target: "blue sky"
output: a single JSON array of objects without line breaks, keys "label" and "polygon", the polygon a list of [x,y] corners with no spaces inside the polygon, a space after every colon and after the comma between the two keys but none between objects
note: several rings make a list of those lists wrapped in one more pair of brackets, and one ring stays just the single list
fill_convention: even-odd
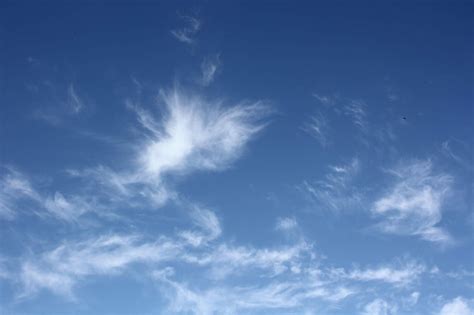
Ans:
[{"label": "blue sky", "polygon": [[347,314],[384,315],[405,314],[474,315],[473,112],[473,3],[469,1],[369,1],[351,2],[229,1],[51,2],[7,2],[0,4],[1,109],[0,138],[0,309],[3,314]]}]

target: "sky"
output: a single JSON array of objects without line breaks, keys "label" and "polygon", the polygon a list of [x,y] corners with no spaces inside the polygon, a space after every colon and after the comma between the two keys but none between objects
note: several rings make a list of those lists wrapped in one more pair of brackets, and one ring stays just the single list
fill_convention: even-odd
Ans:
[{"label": "sky", "polygon": [[139,1],[3,1],[0,5],[0,273],[0,314],[182,314],[197,315],[230,314],[379,315],[474,315],[473,17],[474,3],[470,1]]}]

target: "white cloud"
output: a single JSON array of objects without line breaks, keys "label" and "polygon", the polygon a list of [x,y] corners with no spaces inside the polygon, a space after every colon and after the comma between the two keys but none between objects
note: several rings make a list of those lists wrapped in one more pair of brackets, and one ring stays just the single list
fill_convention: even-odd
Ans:
[{"label": "white cloud", "polygon": [[162,281],[167,284],[164,288],[170,302],[169,309],[173,312],[187,312],[198,315],[227,314],[240,314],[258,310],[298,309],[303,306],[305,302],[317,299],[336,303],[346,298],[355,293],[353,290],[342,286],[338,286],[331,288],[324,288],[318,285],[313,285],[307,281],[289,282],[285,281],[281,282],[274,281],[264,285],[240,287],[242,286],[216,286],[206,289],[191,289],[188,284],[174,281],[160,275],[157,279]]},{"label": "white cloud", "polygon": [[10,167],[3,167],[2,177],[0,180],[1,191],[0,192],[0,216],[6,219],[14,219],[18,213],[28,213],[37,215],[42,218],[53,216],[54,218],[70,222],[76,221],[80,216],[88,212],[95,211],[97,207],[92,199],[81,196],[72,195],[66,197],[60,192],[56,192],[51,196],[38,190],[29,178],[18,170]]},{"label": "white cloud", "polygon": [[201,76],[200,81],[199,81],[201,85],[206,86],[210,85],[214,80],[214,79],[218,72],[221,65],[220,57],[219,53],[215,55],[209,56],[202,61],[201,66]]},{"label": "white cloud", "polygon": [[198,18],[184,15],[178,16],[182,19],[185,24],[186,25],[179,29],[172,30],[171,33],[175,38],[181,42],[188,44],[193,44],[195,41],[195,36],[200,29],[202,23]]},{"label": "white cloud", "polygon": [[[159,116],[131,103],[126,105],[136,113],[138,121],[145,131],[141,136],[143,140],[135,147],[136,157],[128,168],[119,171],[103,166],[82,170],[68,170],[71,176],[81,178],[84,182],[83,187],[106,200],[106,208],[114,209],[124,205],[131,207],[160,207],[171,200],[178,201],[179,196],[171,187],[171,176],[184,175],[199,170],[219,171],[229,167],[243,152],[246,146],[266,125],[263,119],[269,114],[269,107],[262,102],[244,103],[225,108],[221,102],[209,102],[196,95],[189,95],[181,90],[175,89],[169,91],[162,91],[160,100],[164,106]],[[194,241],[198,242],[198,236],[188,231],[182,234],[191,241],[195,237]]]},{"label": "white cloud", "polygon": [[81,197],[75,196],[68,199],[62,194],[60,192],[56,192],[52,197],[47,197],[43,202],[45,209],[52,213],[55,217],[60,218],[66,221],[74,221],[83,214],[90,211],[93,211],[92,205]]},{"label": "white cloud", "polygon": [[363,269],[354,269],[346,275],[350,279],[361,281],[379,281],[398,286],[405,286],[418,280],[419,278],[426,270],[425,266],[412,261],[401,264],[397,266],[391,265],[386,265],[375,268]]},{"label": "white cloud", "polygon": [[474,309],[470,306],[468,301],[465,299],[461,297],[457,297],[452,300],[446,303],[441,309],[439,313],[439,315],[473,315],[474,313]]},{"label": "white cloud", "polygon": [[191,231],[187,230],[180,233],[181,236],[194,246],[199,246],[206,242],[212,241],[220,236],[222,232],[221,228],[220,223],[215,213],[209,210],[193,205],[190,213],[191,219],[196,226],[201,229],[198,231]]},{"label": "white cloud", "polygon": [[211,276],[216,279],[222,279],[231,274],[237,275],[252,270],[258,269],[266,272],[270,275],[277,275],[289,271],[298,273],[294,267],[298,268],[301,259],[307,256],[311,255],[311,245],[303,241],[301,241],[291,246],[285,246],[270,249],[268,248],[260,249],[247,246],[235,246],[225,243],[218,244],[210,251],[198,254],[191,254],[187,253],[183,255],[183,259],[189,263],[210,267]]},{"label": "white cloud", "polygon": [[21,297],[28,297],[34,295],[41,289],[47,289],[57,294],[70,298],[74,298],[73,289],[76,283],[86,276],[114,274],[123,272],[124,268],[133,263],[144,262],[157,262],[174,259],[180,250],[180,245],[165,238],[161,238],[153,242],[142,242],[138,236],[109,235],[82,241],[64,243],[53,250],[46,252],[38,257],[25,261],[21,268],[21,282],[23,286]]},{"label": "white cloud", "polygon": [[389,304],[388,302],[382,299],[379,298],[374,300],[368,304],[364,307],[364,311],[360,314],[367,315],[391,315],[396,314],[398,308],[394,305]]},{"label": "white cloud", "polygon": [[447,231],[436,225],[442,220],[442,210],[441,208],[446,196],[449,191],[453,180],[451,176],[441,173],[438,174],[434,173],[431,161],[428,160],[424,161],[415,161],[390,171],[396,177],[396,181],[393,187],[383,196],[375,202],[372,208],[373,213],[382,217],[383,221],[377,227],[384,232],[403,235],[414,235],[428,241],[446,244],[452,243],[452,238]]},{"label": "white cloud", "polygon": [[[188,96],[176,89],[161,94],[167,110],[161,123],[156,123],[152,116],[142,114],[146,119],[146,123],[141,124],[152,133],[152,139],[145,145],[139,159],[143,171],[149,176],[157,178],[168,172],[187,172],[193,170],[217,170],[225,168],[241,154],[244,147],[265,125],[259,121],[268,113],[268,109],[261,101],[250,104],[240,104],[233,107],[223,108],[220,103],[209,103],[196,96]],[[145,118],[141,118],[141,123]]]}]

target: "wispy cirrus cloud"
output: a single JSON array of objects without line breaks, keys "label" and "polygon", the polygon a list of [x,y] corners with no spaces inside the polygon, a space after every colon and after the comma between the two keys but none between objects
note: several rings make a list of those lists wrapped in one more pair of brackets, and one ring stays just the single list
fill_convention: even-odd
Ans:
[{"label": "wispy cirrus cloud", "polygon": [[94,204],[93,198],[89,198],[81,195],[70,195],[66,196],[57,190],[52,194],[47,193],[39,190],[34,183],[28,176],[16,169],[11,167],[3,167],[0,182],[1,189],[0,194],[0,217],[7,219],[13,219],[20,214],[33,214],[45,219],[53,217],[53,218],[67,222],[76,222],[81,215],[98,210]]},{"label": "wispy cirrus cloud", "polygon": [[451,159],[457,163],[464,168],[471,171],[473,170],[472,155],[470,154],[470,150],[468,144],[459,140],[451,139],[443,142],[441,148],[441,152],[447,157]]},{"label": "wispy cirrus cloud", "polygon": [[362,195],[352,184],[354,178],[358,175],[360,168],[360,162],[358,158],[354,158],[349,163],[340,165],[330,166],[328,172],[322,179],[312,182],[305,181],[300,188],[311,198],[315,201],[317,206],[337,212],[353,207],[359,207],[362,200]]},{"label": "wispy cirrus cloud", "polygon": [[398,286],[406,286],[418,280],[422,274],[427,271],[426,265],[418,263],[414,261],[406,261],[404,262],[399,262],[396,264],[391,264],[383,265],[373,268],[361,269],[355,268],[346,275],[350,279],[361,281],[375,281],[382,282]]},{"label": "wispy cirrus cloud", "polygon": [[314,137],[323,147],[327,145],[328,141],[328,128],[329,130],[327,119],[320,113],[312,115],[309,121],[303,125],[303,130]]},{"label": "wispy cirrus cloud", "polygon": [[76,89],[72,83],[68,86],[67,95],[68,97],[67,104],[73,114],[76,114],[82,111],[84,107],[84,103],[76,91]]},{"label": "wispy cirrus cloud", "polygon": [[149,114],[143,112],[140,119],[141,125],[151,133],[151,139],[145,144],[139,159],[141,170],[149,176],[158,177],[170,172],[188,172],[194,170],[218,170],[223,169],[240,156],[246,144],[267,125],[262,120],[269,114],[269,107],[260,101],[247,104],[239,104],[229,107],[225,107],[219,102],[214,103],[206,101],[198,96],[188,95],[180,90],[175,89],[168,92],[162,92],[161,96],[166,108],[162,121],[158,122]]},{"label": "wispy cirrus cloud", "polygon": [[[11,278],[19,279],[21,286],[19,298],[24,299],[30,298],[45,290],[72,300],[78,300],[75,289],[84,281],[99,275],[119,276],[137,268],[150,279],[155,281],[169,302],[168,311],[209,315],[217,313],[234,314],[259,311],[284,310],[297,312],[311,305],[325,305],[330,307],[354,296],[365,298],[360,286],[365,283],[388,286],[403,290],[418,282],[427,269],[424,265],[410,260],[363,268],[344,268],[324,267],[313,245],[301,238],[292,244],[274,247],[257,247],[232,244],[221,238],[222,230],[220,222],[212,210],[196,207],[188,212],[194,230],[185,229],[168,236],[163,235],[151,238],[136,234],[107,234],[84,239],[66,241],[51,249],[26,257]],[[191,283],[181,274],[181,269],[188,271],[192,270],[200,276]],[[181,236],[188,230],[204,239],[194,243]],[[259,275],[258,280],[253,276],[257,271]],[[365,309],[372,310],[377,308],[373,306]]]},{"label": "wispy cirrus cloud", "polygon": [[221,101],[208,101],[197,95],[176,88],[168,91],[161,90],[160,97],[161,112],[157,115],[152,111],[128,102],[128,107],[135,113],[141,130],[140,138],[135,145],[135,159],[129,162],[129,167],[118,171],[103,165],[82,170],[69,170],[70,175],[82,180],[86,189],[102,196],[101,200],[106,200],[109,208],[115,208],[125,204],[134,207],[152,206],[153,208],[160,207],[169,201],[178,199],[178,194],[171,187],[171,176],[184,175],[201,170],[220,171],[228,167],[241,156],[247,145],[266,125],[266,119],[270,112],[270,107],[261,101],[250,103],[240,103],[233,106],[224,106]]},{"label": "wispy cirrus cloud", "polygon": [[369,125],[367,105],[363,100],[352,99],[335,95],[330,96],[313,93],[312,96],[322,105],[317,112],[311,115],[308,121],[304,122],[302,129],[312,136],[324,147],[331,143],[330,139],[331,134],[335,129],[332,123],[343,118],[350,121],[358,131],[365,136],[360,140],[367,142],[365,138],[369,129]]},{"label": "wispy cirrus cloud", "polygon": [[30,90],[34,97],[34,103],[37,103],[37,108],[33,114],[35,118],[43,120],[53,125],[61,125],[66,119],[74,117],[81,114],[87,107],[83,96],[79,92],[76,84],[71,82],[66,85],[60,82],[47,80],[34,86],[36,87]]},{"label": "wispy cirrus cloud", "polygon": [[439,243],[450,244],[453,240],[449,233],[443,228],[437,226],[440,222],[442,218],[442,206],[452,185],[453,179],[450,175],[442,173],[435,173],[431,160],[416,160],[400,166],[398,168],[390,170],[390,173],[395,176],[395,182],[392,188],[387,191],[382,197],[375,201],[371,209],[374,214],[382,218],[382,220],[377,226],[378,229],[386,233],[417,236],[424,240]]},{"label": "wispy cirrus cloud", "polygon": [[129,264],[140,262],[156,262],[168,260],[175,256],[179,252],[178,244],[171,242],[165,238],[161,238],[153,242],[140,242],[139,237],[131,235],[127,236],[119,235],[108,235],[97,238],[74,242],[68,242],[40,255],[33,260],[27,260],[22,264],[20,276],[23,288],[20,298],[25,298],[34,295],[42,289],[47,289],[59,295],[75,299],[73,290],[77,282],[86,277],[96,275],[104,275],[121,273]]},{"label": "wispy cirrus cloud", "polygon": [[351,119],[353,123],[358,129],[363,131],[366,132],[368,127],[367,114],[366,108],[367,106],[364,101],[356,100],[351,100],[349,103],[344,106],[343,110],[345,115],[349,116]]},{"label": "wispy cirrus cloud", "polygon": [[11,167],[1,167],[0,188],[0,217],[7,219],[12,219],[16,217],[18,210],[18,204],[24,200],[36,202],[40,202],[42,198],[38,192],[31,185],[29,178],[16,169]]},{"label": "wispy cirrus cloud", "polygon": [[183,27],[171,30],[171,34],[179,41],[190,45],[195,43],[195,36],[201,28],[202,22],[197,17],[186,15],[178,15],[185,25]]},{"label": "wispy cirrus cloud", "polygon": [[190,216],[193,223],[199,229],[198,231],[194,230],[195,231],[188,230],[180,232],[180,236],[184,238],[188,242],[194,246],[199,246],[205,243],[213,240],[217,238],[221,235],[222,231],[221,226],[219,220],[214,212],[205,208],[200,207],[196,205],[191,205]]},{"label": "wispy cirrus cloud", "polygon": [[219,72],[222,64],[220,57],[220,54],[214,54],[216,55],[211,55],[205,58],[204,59],[201,64],[201,76],[199,80],[199,83],[203,86],[209,86],[214,80],[216,76]]},{"label": "wispy cirrus cloud", "polygon": [[257,285],[249,287],[236,287],[224,286],[205,289],[191,289],[187,283],[178,282],[166,279],[164,282],[168,285],[163,290],[170,301],[169,310],[172,312],[189,312],[196,315],[212,315],[218,312],[222,314],[239,314],[258,311],[299,310],[307,303],[313,301],[324,301],[332,303],[336,303],[356,293],[349,288],[343,287],[325,288],[315,284],[300,282],[273,282],[263,285]]}]

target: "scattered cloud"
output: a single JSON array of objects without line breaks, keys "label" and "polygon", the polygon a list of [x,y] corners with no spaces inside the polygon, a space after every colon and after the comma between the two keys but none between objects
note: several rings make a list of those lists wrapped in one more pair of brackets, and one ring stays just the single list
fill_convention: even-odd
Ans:
[{"label": "scattered cloud", "polygon": [[104,275],[121,273],[125,267],[133,263],[142,262],[158,262],[174,258],[179,250],[176,244],[163,237],[153,242],[141,242],[139,237],[134,236],[109,235],[76,242],[68,242],[31,260],[25,261],[21,267],[21,280],[23,287],[23,291],[20,297],[24,298],[32,296],[42,289],[47,289],[59,295],[74,299],[73,289],[77,282],[87,276],[96,275]]},{"label": "scattered cloud", "polygon": [[421,275],[426,271],[426,267],[422,264],[411,261],[397,265],[388,265],[361,270],[362,269],[355,269],[350,272],[347,277],[354,280],[363,281],[378,281],[398,286],[405,286],[418,280]]},{"label": "scattered cloud", "polygon": [[442,315],[473,315],[474,313],[474,308],[469,304],[473,304],[469,302],[469,301],[462,297],[457,297],[443,305],[439,313],[437,314]]},{"label": "scattered cloud", "polygon": [[[183,90],[174,89],[169,91],[162,91],[160,95],[162,110],[159,115],[129,102],[128,107],[136,113],[138,122],[142,128],[141,140],[135,147],[135,158],[127,169],[115,170],[102,165],[82,170],[68,170],[69,175],[83,180],[83,190],[97,194],[104,203],[103,207],[112,210],[125,206],[132,207],[161,207],[171,200],[178,201],[180,195],[172,189],[172,176],[182,176],[198,170],[220,171],[228,167],[241,156],[246,146],[266,125],[265,119],[270,111],[269,107],[261,101],[238,104],[234,106],[223,106],[222,102],[209,102],[198,96],[187,94]],[[188,231],[183,235],[197,242],[200,237]]]},{"label": "scattered cloud", "polygon": [[179,90],[175,89],[169,92],[162,92],[161,95],[167,110],[162,121],[158,123],[149,113],[141,112],[140,119],[141,125],[151,133],[151,140],[146,143],[139,158],[141,169],[147,176],[159,177],[168,172],[188,172],[192,170],[218,170],[226,168],[230,163],[240,156],[245,146],[266,124],[261,121],[269,112],[269,108],[260,101],[249,104],[241,104],[231,107],[224,107],[219,103],[210,103],[197,96],[189,96]]},{"label": "scattered cloud", "polygon": [[377,226],[382,232],[403,235],[409,235],[418,236],[424,240],[439,243],[448,244],[453,241],[449,233],[442,228],[437,226],[442,218],[442,205],[451,187],[453,180],[452,176],[442,173],[434,173],[431,160],[416,160],[389,171],[397,179],[392,188],[387,191],[382,197],[375,201],[372,208],[372,212],[376,215],[382,217],[382,220]]},{"label": "scattered cloud", "polygon": [[294,230],[298,228],[298,224],[297,220],[293,217],[284,217],[282,218],[278,218],[276,225],[276,228],[277,230],[286,232]]},{"label": "scattered cloud", "polygon": [[447,157],[451,159],[457,163],[461,166],[468,170],[473,170],[472,156],[468,145],[462,141],[458,140],[447,140],[442,143],[441,152]]},{"label": "scattered cloud", "polygon": [[320,103],[326,106],[330,106],[335,105],[337,101],[337,97],[328,96],[326,95],[322,95],[315,93],[313,93],[312,96],[316,98]]},{"label": "scattered cloud", "polygon": [[219,237],[222,232],[220,223],[217,217],[214,212],[200,207],[195,205],[191,206],[190,216],[192,221],[199,229],[199,231],[191,231],[187,230],[180,233],[181,236],[191,244],[194,246],[199,246],[205,243],[213,240]]},{"label": "scattered cloud", "polygon": [[0,183],[0,217],[7,219],[13,219],[17,215],[19,203],[25,200],[30,200],[36,202],[40,202],[42,198],[36,190],[32,186],[29,179],[23,174],[14,168],[5,166],[0,168],[1,172]]},{"label": "scattered cloud", "polygon": [[[73,301],[78,299],[76,292],[79,283],[91,277],[103,275],[119,276],[137,268],[156,282],[169,302],[168,309],[172,312],[188,312],[192,314],[239,314],[261,310],[290,310],[297,311],[321,301],[334,306],[344,300],[364,293],[360,289],[360,284],[368,282],[387,284],[402,289],[416,282],[425,271],[424,265],[409,261],[398,264],[387,264],[372,268],[324,268],[312,244],[300,239],[294,244],[272,248],[233,245],[220,238],[222,231],[220,222],[213,211],[195,205],[189,212],[190,221],[196,229],[177,231],[175,236],[161,236],[150,238],[142,235],[108,234],[75,241],[66,241],[53,248],[37,254],[31,254],[22,261],[17,278],[21,284],[20,299],[32,298],[44,289]],[[363,314],[388,314],[396,308],[391,305],[375,301],[366,305]],[[201,275],[199,281],[189,282],[180,270],[193,270]],[[201,238],[197,243],[183,237],[183,232],[189,232]],[[292,221],[281,219],[282,226]],[[259,274],[258,279],[249,275]]]},{"label": "scattered cloud", "polygon": [[67,96],[68,96],[67,100],[67,104],[73,114],[76,114],[82,111],[84,107],[84,103],[78,95],[73,84],[70,84],[68,88]]},{"label": "scattered cloud", "polygon": [[209,86],[214,80],[220,69],[221,65],[220,54],[217,54],[206,57],[201,64],[201,76],[199,82],[201,85],[205,86]]},{"label": "scattered cloud", "polygon": [[[198,315],[210,315],[218,313],[223,314],[240,314],[260,310],[265,310],[298,309],[303,307],[304,303],[313,300],[322,300],[336,303],[350,296],[355,293],[351,289],[343,287],[338,287],[331,289],[327,289],[301,282],[296,283],[288,282],[274,282],[264,285],[248,287],[234,287],[224,286],[212,288],[204,290],[191,290],[187,284],[168,280],[167,281],[166,293],[171,302],[169,306],[170,312],[187,312]],[[173,289],[171,294],[169,288]]]},{"label": "scattered cloud", "polygon": [[325,147],[327,145],[328,141],[327,137],[328,129],[328,124],[326,118],[320,113],[318,113],[312,116],[311,115],[310,121],[306,123],[303,127],[304,132],[305,131],[314,137],[315,137],[318,142],[319,142],[321,146]]},{"label": "scattered cloud", "polygon": [[181,28],[172,30],[171,33],[178,41],[188,44],[195,44],[195,36],[200,29],[201,29],[202,23],[197,17],[190,16],[186,15],[179,15],[180,19],[182,20],[185,25]]},{"label": "scattered cloud", "polygon": [[363,101],[351,100],[348,104],[344,106],[344,113],[351,118],[354,125],[364,132],[367,131],[368,126],[366,106],[367,108],[367,106]]},{"label": "scattered cloud", "polygon": [[362,200],[362,194],[357,190],[353,184],[354,179],[360,171],[360,162],[358,158],[355,158],[347,164],[332,166],[329,167],[329,171],[322,180],[319,180],[311,183],[304,181],[301,188],[305,192],[316,202],[316,206],[336,212],[354,207],[359,207]]},{"label": "scattered cloud", "polygon": [[397,313],[397,309],[396,305],[392,305],[383,299],[377,298],[365,306],[363,312],[360,314],[367,315],[394,315]]},{"label": "scattered cloud", "polygon": [[42,192],[37,189],[31,179],[17,169],[10,167],[3,167],[0,182],[1,189],[0,194],[0,217],[7,219],[13,219],[19,214],[34,214],[45,219],[51,217],[69,222],[76,222],[81,215],[87,212],[95,211],[95,207],[91,198],[84,197],[79,195],[65,196],[60,192],[57,191],[51,196]]}]

